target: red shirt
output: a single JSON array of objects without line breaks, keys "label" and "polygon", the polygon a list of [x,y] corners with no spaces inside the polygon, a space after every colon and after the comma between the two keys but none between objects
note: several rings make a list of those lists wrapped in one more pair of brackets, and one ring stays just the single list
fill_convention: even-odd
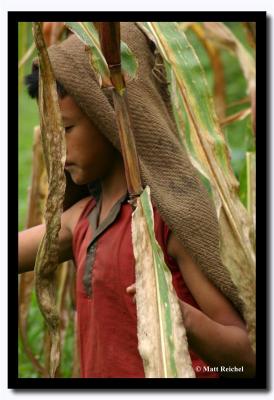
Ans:
[{"label": "red shirt", "polygon": [[[132,208],[125,196],[115,204],[106,220],[97,227],[97,220],[101,201],[96,202],[94,198],[89,201],[82,213],[73,233],[73,251],[75,263],[77,269],[76,294],[78,342],[80,358],[81,378],[145,378],[142,360],[138,351],[136,305],[132,302],[132,298],[126,292],[126,288],[135,282],[134,258],[132,246],[131,225]],[[174,287],[179,298],[199,309],[197,304],[185,284],[177,264],[174,259],[167,254],[167,241],[170,230],[161,218],[156,208],[153,207],[154,213],[155,235],[164,253],[166,264],[170,267]],[[203,367],[207,365],[190,350],[193,368],[197,377],[203,377],[218,378],[219,374],[211,372],[203,372]],[[201,372],[195,371],[196,366],[201,367]]]}]

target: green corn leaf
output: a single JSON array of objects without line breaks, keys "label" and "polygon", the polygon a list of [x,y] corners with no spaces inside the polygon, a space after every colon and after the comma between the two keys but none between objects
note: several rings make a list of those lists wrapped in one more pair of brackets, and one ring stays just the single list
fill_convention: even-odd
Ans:
[{"label": "green corn leaf", "polygon": [[127,80],[133,79],[136,77],[138,66],[137,58],[135,57],[134,56],[132,52],[129,48],[125,42],[121,42],[121,61],[122,71],[124,75],[129,79]]},{"label": "green corn leaf", "polygon": [[[134,79],[137,73],[138,65],[137,59],[133,54],[129,47],[128,46],[125,42],[121,41],[121,62],[122,72],[128,80],[133,79]],[[85,22],[86,26],[91,30],[96,40],[97,45],[100,47],[99,42],[99,38],[98,33],[93,23],[89,22]]]},{"label": "green corn leaf", "polygon": [[154,226],[154,218],[150,195],[150,190],[148,185],[137,200],[137,206],[132,215],[132,234],[133,250],[135,258],[136,288],[136,301],[138,320],[138,348],[144,364],[145,376],[149,378],[186,378],[195,377],[188,349],[185,329],[183,324],[181,312],[176,293],[172,283],[172,278],[170,270],[165,264],[163,252],[155,237]]},{"label": "green corn leaf", "polygon": [[[110,79],[110,74],[108,66],[106,61],[102,53],[100,46],[99,40],[99,36],[97,31],[93,24],[89,22],[65,22],[66,26],[80,38],[90,49],[91,64],[95,71],[98,77],[100,82],[103,87],[112,86]],[[125,42],[121,42],[121,63],[123,75],[129,80],[135,78],[137,71],[138,67],[137,60]]]},{"label": "green corn leaf", "polygon": [[[251,240],[253,228],[251,219],[239,198],[238,191],[239,183],[235,177],[231,166],[229,150],[219,124],[207,83],[205,75],[198,57],[183,31],[179,29],[178,24],[173,22],[147,22],[138,24],[141,28],[156,45],[167,65],[171,70],[170,74],[172,90],[178,105],[184,109],[180,112],[188,117],[184,121],[190,125],[184,130],[183,137],[184,143],[194,165],[210,184],[215,205],[220,224],[221,244],[221,253],[223,264],[227,268],[245,306],[245,318],[247,322],[252,345],[255,350],[255,256],[253,244]],[[177,126],[182,134],[182,124]],[[180,118],[178,108],[176,120]]]},{"label": "green corn leaf", "polygon": [[111,86],[110,75],[109,69],[106,61],[101,51],[97,32],[93,24],[88,24],[84,22],[65,22],[65,24],[71,31],[77,35],[79,39],[85,43],[90,49],[90,56],[91,66],[94,68],[95,72],[100,80],[100,84],[104,87]]}]

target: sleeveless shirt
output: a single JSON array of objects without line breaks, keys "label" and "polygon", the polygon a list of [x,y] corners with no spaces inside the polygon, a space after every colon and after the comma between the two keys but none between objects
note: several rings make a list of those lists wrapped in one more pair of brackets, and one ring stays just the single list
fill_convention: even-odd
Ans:
[{"label": "sleeveless shirt", "polygon": [[[135,282],[134,256],[132,247],[131,224],[132,207],[127,201],[127,194],[114,205],[107,218],[97,228],[97,222],[100,206],[100,200],[96,201],[93,197],[88,201],[74,229],[73,236],[73,252],[76,269],[76,299],[77,321],[77,340],[80,360],[81,378],[145,378],[143,364],[138,350],[136,306],[133,302],[131,296],[126,293],[126,288]],[[167,243],[170,230],[161,218],[157,209],[153,206],[155,232],[156,238],[163,250],[165,261],[172,274],[172,282],[179,298],[195,307],[200,309],[184,282],[177,263],[167,252]],[[219,378],[219,373],[204,371],[208,365],[189,348],[193,367],[197,378]]]}]

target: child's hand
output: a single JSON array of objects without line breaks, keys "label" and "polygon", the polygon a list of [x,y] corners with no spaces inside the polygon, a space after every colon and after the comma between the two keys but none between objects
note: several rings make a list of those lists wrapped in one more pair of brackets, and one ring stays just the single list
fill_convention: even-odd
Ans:
[{"label": "child's hand", "polygon": [[[194,308],[192,307],[187,303],[179,299],[179,302],[180,306],[183,316],[184,321],[186,320],[188,321],[189,314],[190,310],[188,310]],[[126,288],[126,291],[132,298],[133,303],[136,303],[136,284],[134,283]]]},{"label": "child's hand", "polygon": [[136,287],[135,283],[126,288],[126,292],[131,296],[132,296],[132,299],[133,303],[136,303]]},{"label": "child's hand", "polygon": [[180,299],[179,300],[178,298],[180,307],[182,314],[182,315],[184,322],[185,322],[188,316],[189,309],[188,304]]},{"label": "child's hand", "polygon": [[187,332],[189,335],[191,332],[192,326],[192,322],[199,319],[200,315],[201,315],[201,311],[184,301],[178,298],[182,314],[184,325]]}]

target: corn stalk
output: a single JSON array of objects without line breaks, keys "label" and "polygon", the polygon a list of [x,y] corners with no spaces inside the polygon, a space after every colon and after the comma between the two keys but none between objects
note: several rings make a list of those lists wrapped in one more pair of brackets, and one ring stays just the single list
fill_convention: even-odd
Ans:
[{"label": "corn stalk", "polygon": [[[244,316],[247,323],[251,343],[255,352],[255,256],[253,244],[251,239],[253,230],[252,222],[246,210],[241,203],[238,194],[238,183],[232,170],[228,149],[216,115],[203,70],[197,55],[177,23],[168,23],[148,22],[146,23],[138,23],[141,28],[156,45],[165,61],[170,76],[175,108],[176,120],[184,123],[178,124],[179,132],[189,154],[191,161],[203,178],[212,193],[220,223],[221,237],[221,253],[223,264],[227,268],[244,304]],[[246,71],[253,71],[252,66],[246,66]],[[187,123],[189,129],[183,129]]]},{"label": "corn stalk", "polygon": [[165,264],[162,250],[156,240],[154,229],[154,219],[149,187],[142,191],[142,187],[137,154],[129,116],[125,82],[121,72],[120,45],[120,27],[118,22],[108,23],[100,23],[99,27],[101,48],[108,65],[110,73],[110,79],[114,87],[113,96],[115,110],[125,168],[128,189],[134,211],[132,215],[132,232],[133,248],[135,259],[138,347],[144,364],[145,376],[150,378],[169,377],[195,377],[188,349],[186,334],[177,297],[172,284],[171,272]]}]

